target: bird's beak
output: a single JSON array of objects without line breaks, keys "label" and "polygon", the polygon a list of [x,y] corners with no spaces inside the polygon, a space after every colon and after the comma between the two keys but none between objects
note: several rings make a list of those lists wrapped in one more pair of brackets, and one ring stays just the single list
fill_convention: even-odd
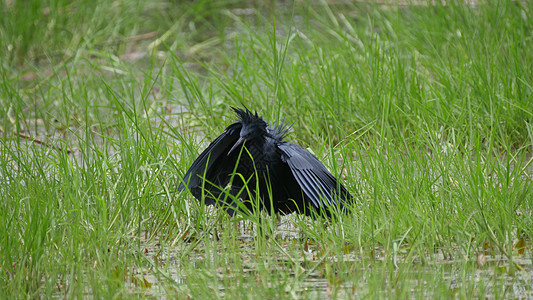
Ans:
[{"label": "bird's beak", "polygon": [[244,144],[245,140],[244,137],[240,137],[230,150],[229,149],[228,156],[231,153],[238,147],[242,144]]}]

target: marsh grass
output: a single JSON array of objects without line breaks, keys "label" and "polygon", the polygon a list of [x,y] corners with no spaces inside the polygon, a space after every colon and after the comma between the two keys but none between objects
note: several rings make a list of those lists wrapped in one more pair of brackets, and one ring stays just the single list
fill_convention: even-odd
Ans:
[{"label": "marsh grass", "polygon": [[[128,1],[2,1],[0,5],[0,135],[0,210],[0,296],[4,298],[93,297],[97,298],[159,296],[183,298],[338,298],[531,297],[533,205],[531,172],[533,132],[533,59],[531,3],[519,1],[449,2],[445,5],[323,1],[270,2],[272,6],[243,1],[148,2]],[[188,192],[177,193],[177,186],[192,161],[234,118],[229,107],[243,103],[272,122],[285,118],[294,128],[287,139],[310,149],[343,182],[358,202],[350,206],[350,214],[335,216],[334,221],[296,216],[272,217],[256,212],[229,217],[223,212],[201,205]]]}]

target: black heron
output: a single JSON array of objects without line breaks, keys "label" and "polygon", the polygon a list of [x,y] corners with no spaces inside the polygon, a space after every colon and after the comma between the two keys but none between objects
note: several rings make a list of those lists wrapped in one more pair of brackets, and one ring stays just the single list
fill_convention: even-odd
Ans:
[{"label": "black heron", "polygon": [[242,109],[232,107],[239,120],[232,124],[205,149],[193,163],[183,178],[177,190],[182,191],[187,187],[198,200],[204,201],[206,205],[216,205],[224,207],[231,216],[235,211],[245,207],[251,210],[254,206],[269,213],[288,214],[294,212],[310,215],[313,209],[320,215],[330,216],[330,209],[342,210],[346,203],[353,201],[353,198],[343,185],[337,180],[315,156],[302,147],[282,140],[290,128],[283,122],[271,127],[256,113],[252,113],[246,106]]}]

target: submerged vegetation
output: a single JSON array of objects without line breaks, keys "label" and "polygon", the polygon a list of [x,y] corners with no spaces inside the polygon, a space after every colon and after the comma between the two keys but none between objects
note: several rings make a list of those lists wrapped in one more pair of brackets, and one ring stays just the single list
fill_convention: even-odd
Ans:
[{"label": "submerged vegetation", "polygon": [[[533,95],[533,3],[528,1],[436,1],[404,3],[400,1],[267,1],[263,4],[244,0],[210,1],[93,1],[0,1],[0,260],[0,298],[96,297],[245,298],[426,297],[533,298],[533,191],[532,187]],[[290,119],[293,129],[287,139],[313,152],[357,199],[349,215],[339,215],[334,222],[294,215],[279,217],[239,214],[232,218],[210,207],[204,207],[189,194],[176,192],[181,178],[201,150],[234,119],[228,107],[243,104],[270,120]]]}]

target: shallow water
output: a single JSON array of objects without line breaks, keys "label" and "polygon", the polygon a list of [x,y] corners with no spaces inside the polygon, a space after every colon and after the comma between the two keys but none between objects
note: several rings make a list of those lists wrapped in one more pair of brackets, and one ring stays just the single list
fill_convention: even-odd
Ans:
[{"label": "shallow water", "polygon": [[[423,263],[420,259],[409,260],[405,255],[398,257],[398,268],[392,268],[386,261],[392,258],[378,249],[371,259],[351,249],[341,256],[337,253],[330,255],[324,251],[324,246],[308,239],[302,239],[299,230],[285,218],[281,222],[274,234],[276,243],[283,250],[264,252],[271,257],[258,257],[253,232],[242,230],[236,238],[239,244],[238,254],[229,254],[224,242],[212,240],[207,248],[202,241],[185,258],[180,256],[193,242],[162,246],[156,239],[145,241],[141,245],[145,258],[157,265],[167,277],[172,279],[174,287],[185,295],[195,297],[194,287],[195,283],[187,280],[191,271],[191,266],[197,266],[199,272],[208,273],[208,278],[214,278],[212,283],[198,283],[197,287],[201,289],[205,286],[218,291],[217,295],[224,296],[229,286],[226,281],[235,280],[236,289],[246,290],[239,281],[240,275],[250,281],[243,284],[253,285],[254,281],[261,280],[265,261],[269,262],[272,274],[291,277],[291,284],[285,287],[284,293],[291,298],[358,298],[370,295],[381,297],[389,297],[399,291],[409,290],[411,297],[433,298],[443,293],[458,296],[462,292],[472,290],[474,298],[480,292],[488,298],[506,297],[528,299],[533,299],[533,269],[531,248],[511,261],[503,257],[486,254],[482,254],[472,258],[458,257],[454,259],[447,259],[439,252],[425,258]],[[149,282],[149,287],[132,284],[132,293],[138,293],[165,296],[165,289],[161,287],[161,277],[155,275],[154,270],[138,270],[134,276]],[[242,259],[240,266],[231,259],[236,255]],[[294,245],[299,245],[305,250],[298,253],[294,251]],[[226,259],[226,266],[214,263],[218,259]],[[380,290],[376,288],[376,284],[380,284]],[[228,291],[233,296],[236,291]],[[217,267],[210,268],[209,264]],[[283,255],[285,250],[288,255]]]}]

